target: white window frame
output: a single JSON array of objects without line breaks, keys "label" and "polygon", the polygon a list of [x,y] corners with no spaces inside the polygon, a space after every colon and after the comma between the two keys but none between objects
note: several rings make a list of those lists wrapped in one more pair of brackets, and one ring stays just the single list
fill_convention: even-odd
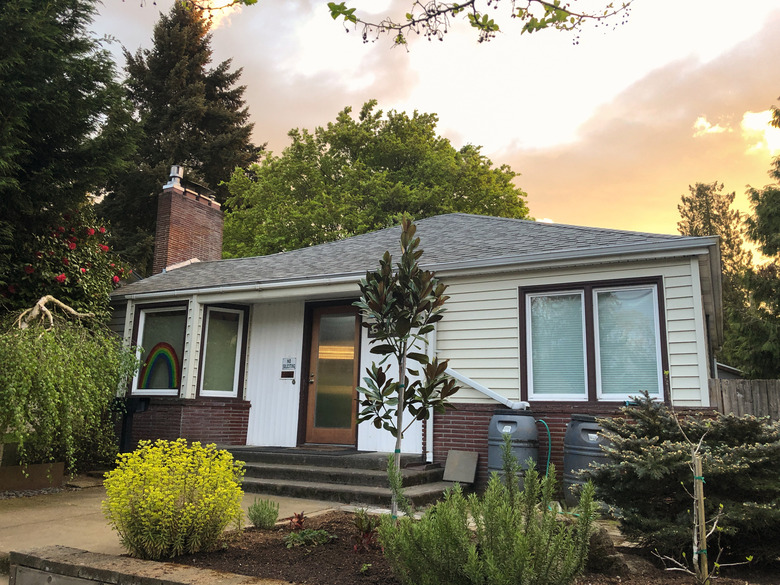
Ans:
[{"label": "white window frame", "polygon": [[[529,293],[525,295],[525,308],[526,322],[525,326],[526,342],[527,383],[529,400],[584,402],[588,401],[588,358],[587,333],[585,307],[585,291],[581,289],[573,289],[571,290]],[[583,394],[566,394],[534,393],[532,328],[532,319],[531,302],[533,298],[540,297],[562,296],[564,295],[579,295],[581,304],[583,362],[584,382]]]},{"label": "white window frame", "polygon": [[[207,306],[201,355],[199,362],[200,364],[199,396],[203,397],[224,398],[237,398],[241,373],[242,353],[243,343],[245,310],[235,309],[216,306]],[[239,317],[234,372],[233,388],[231,392],[220,390],[204,390],[203,386],[205,381],[206,355],[207,351],[210,317],[212,311],[237,314]]]},{"label": "white window frame", "polygon": [[597,400],[602,401],[627,401],[638,394],[638,390],[631,391],[624,394],[603,394],[602,389],[601,356],[601,346],[599,336],[598,293],[605,292],[640,290],[650,290],[653,306],[654,339],[656,351],[657,381],[658,393],[649,395],[657,400],[663,400],[664,394],[662,356],[657,284],[644,284],[646,285],[602,287],[592,287],[592,301],[593,309],[594,333],[594,346]]},{"label": "white window frame", "polygon": [[[185,330],[182,337],[184,342],[186,335],[188,307],[184,305],[180,306],[158,307],[141,308],[137,309],[138,313],[138,324],[136,344],[139,348],[137,351],[137,357],[140,362],[142,356],[141,347],[143,339],[145,323],[147,314],[167,312],[180,312],[184,314],[185,320]],[[180,394],[182,381],[184,374],[183,370],[184,356],[180,356],[180,372],[179,387],[174,389],[139,389],[138,385],[141,369],[139,368],[134,375],[131,387],[131,394],[138,396],[177,396]]]}]

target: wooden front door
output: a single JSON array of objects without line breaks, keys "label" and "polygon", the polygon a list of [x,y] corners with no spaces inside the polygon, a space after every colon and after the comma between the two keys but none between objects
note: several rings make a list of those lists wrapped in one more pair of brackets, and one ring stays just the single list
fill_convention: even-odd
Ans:
[{"label": "wooden front door", "polygon": [[311,349],[309,368],[306,437],[306,443],[356,445],[357,417],[356,391],[359,375],[360,322],[356,307],[348,306],[317,308],[313,310]]}]

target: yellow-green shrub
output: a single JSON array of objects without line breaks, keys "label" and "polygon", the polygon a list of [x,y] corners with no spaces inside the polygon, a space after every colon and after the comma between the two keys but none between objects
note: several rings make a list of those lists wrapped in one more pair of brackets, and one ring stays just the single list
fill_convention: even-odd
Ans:
[{"label": "yellow-green shrub", "polygon": [[244,472],[243,462],[235,461],[228,451],[219,450],[212,444],[203,447],[196,441],[189,447],[184,439],[173,441],[140,442],[137,451],[120,455],[117,468],[105,474],[106,499],[103,503],[103,510],[111,526],[119,533],[121,542],[131,555],[145,559],[157,559],[205,550],[213,550],[220,545],[224,529],[232,523],[239,529],[243,515],[241,505],[243,494],[241,483]]}]

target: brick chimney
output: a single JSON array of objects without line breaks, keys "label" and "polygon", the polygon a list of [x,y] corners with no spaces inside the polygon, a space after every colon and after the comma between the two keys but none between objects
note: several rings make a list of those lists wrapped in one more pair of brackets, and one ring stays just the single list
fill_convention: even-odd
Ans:
[{"label": "brick chimney", "polygon": [[214,200],[213,192],[205,187],[183,180],[184,169],[180,166],[172,166],[170,176],[170,181],[163,186],[163,190],[158,199],[158,206],[153,269],[153,274],[159,273],[174,265],[190,260],[209,261],[221,259],[223,216],[220,204]]}]

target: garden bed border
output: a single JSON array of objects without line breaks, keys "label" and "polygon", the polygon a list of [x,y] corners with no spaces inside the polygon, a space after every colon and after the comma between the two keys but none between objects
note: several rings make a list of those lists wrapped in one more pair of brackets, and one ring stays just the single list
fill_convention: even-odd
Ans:
[{"label": "garden bed border", "polygon": [[96,553],[64,546],[50,546],[33,550],[10,553],[9,585],[87,585],[91,583],[105,585],[282,585],[282,581],[252,577],[184,566],[171,563],[148,561],[127,557]]}]

